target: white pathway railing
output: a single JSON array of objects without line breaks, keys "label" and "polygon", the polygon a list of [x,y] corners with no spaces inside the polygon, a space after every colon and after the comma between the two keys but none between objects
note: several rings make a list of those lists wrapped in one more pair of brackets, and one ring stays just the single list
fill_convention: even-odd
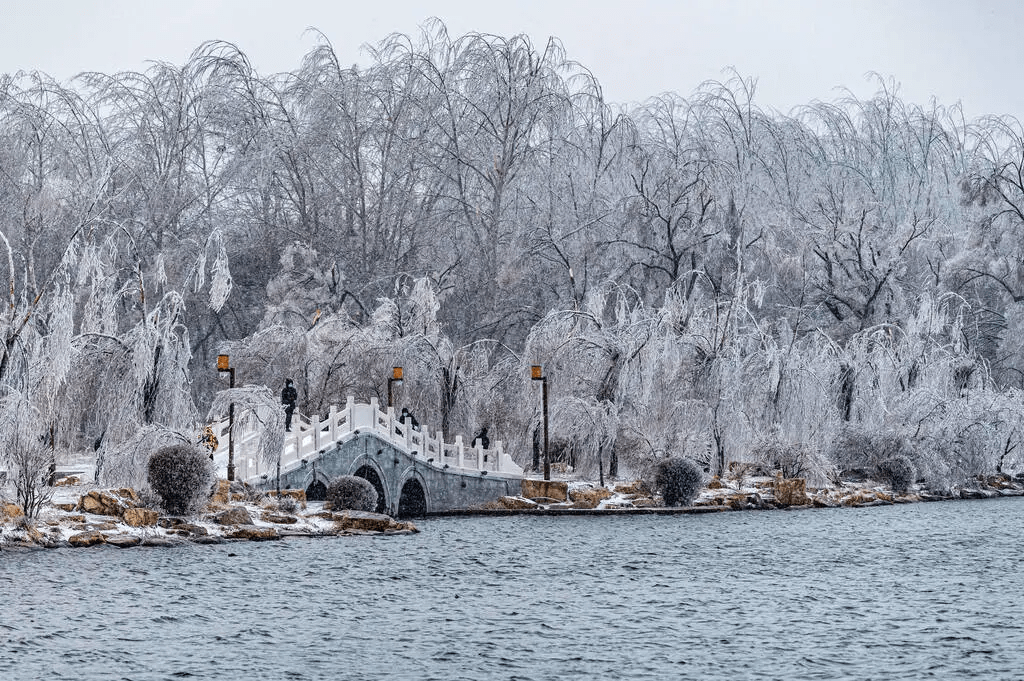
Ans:
[{"label": "white pathway railing", "polygon": [[[445,443],[441,430],[432,438],[426,429],[420,430],[398,420],[392,407],[381,410],[375,397],[369,404],[355,402],[351,396],[343,409],[332,405],[326,417],[293,415],[292,432],[286,433],[280,464],[280,473],[285,473],[360,432],[370,430],[399,449],[437,468],[468,472],[486,471],[521,478],[523,471],[504,450],[500,441],[486,450],[478,440],[470,446],[465,444],[461,436],[456,436],[454,443]],[[234,449],[235,479],[245,480],[276,473],[278,462],[264,463],[257,458],[256,447],[260,433],[253,431],[244,432],[236,428]],[[219,443],[215,453],[215,462],[221,475],[225,476],[231,435],[228,420],[211,424]]]}]

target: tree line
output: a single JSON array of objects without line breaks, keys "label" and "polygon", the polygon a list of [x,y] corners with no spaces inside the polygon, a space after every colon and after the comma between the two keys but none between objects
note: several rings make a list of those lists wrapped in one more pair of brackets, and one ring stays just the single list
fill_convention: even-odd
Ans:
[{"label": "tree line", "polygon": [[540,397],[528,367],[541,363],[551,386],[551,436],[559,455],[586,473],[637,472],[666,455],[686,455],[718,475],[732,462],[757,461],[823,480],[895,455],[909,456],[921,477],[936,485],[956,484],[973,475],[1015,471],[1020,441],[1024,280],[1024,129],[1009,116],[965,121],[958,108],[904,103],[893,82],[878,77],[875,96],[814,103],[783,114],[758,107],[754,81],[737,76],[700,85],[687,97],[668,92],[631,107],[605,101],[598,78],[568,56],[557,39],[537,47],[526,36],[451,35],[435,21],[416,36],[394,34],[369,50],[367,67],[343,67],[326,37],[289,73],[260,74],[232,43],[206,42],[181,66],[156,62],[143,72],[84,73],[64,85],[40,73],[4,74],[0,84],[0,264],[8,290],[0,319],[0,383],[8,468],[18,452],[97,452],[109,481],[132,480],[153,443],[189,439],[225,396],[215,370],[215,355],[228,352],[243,386],[228,395],[264,415],[287,376],[299,387],[299,412],[318,413],[351,395],[384,399],[391,366],[406,367],[396,398],[449,437],[485,426],[528,466],[539,426]]}]

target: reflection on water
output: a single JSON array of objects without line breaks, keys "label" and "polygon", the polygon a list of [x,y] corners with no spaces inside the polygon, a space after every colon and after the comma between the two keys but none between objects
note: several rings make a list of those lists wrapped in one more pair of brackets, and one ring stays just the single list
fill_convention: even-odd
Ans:
[{"label": "reflection on water", "polygon": [[282,542],[120,550],[112,548],[0,553],[0,679],[537,679],[736,679],[1019,678],[1024,630],[1017,614],[1024,587],[1019,534],[1024,516],[1024,498],[874,508],[730,513],[691,516],[440,518],[419,521],[422,533],[412,536],[286,540]]}]

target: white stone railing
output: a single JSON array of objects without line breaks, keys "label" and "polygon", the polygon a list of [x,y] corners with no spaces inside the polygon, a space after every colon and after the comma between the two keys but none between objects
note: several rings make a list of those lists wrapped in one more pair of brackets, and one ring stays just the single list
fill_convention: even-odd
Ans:
[{"label": "white stone railing", "polygon": [[[471,472],[485,471],[512,476],[522,476],[523,471],[503,449],[501,441],[496,441],[493,447],[484,450],[479,441],[468,447],[458,435],[453,443],[445,443],[441,430],[433,438],[427,429],[416,429],[396,418],[393,406],[381,411],[376,397],[368,404],[355,402],[350,396],[344,408],[332,405],[326,417],[293,415],[292,432],[286,433],[280,464],[282,474],[319,455],[338,443],[353,438],[356,433],[371,430],[379,437],[426,464],[442,469]],[[267,464],[259,461],[255,449],[259,436],[256,431],[236,432],[234,452],[235,480],[246,480],[268,474],[276,474],[278,462]],[[221,476],[226,474],[230,435],[229,422],[225,419],[211,425],[218,439],[218,447],[215,451],[215,462]]]}]

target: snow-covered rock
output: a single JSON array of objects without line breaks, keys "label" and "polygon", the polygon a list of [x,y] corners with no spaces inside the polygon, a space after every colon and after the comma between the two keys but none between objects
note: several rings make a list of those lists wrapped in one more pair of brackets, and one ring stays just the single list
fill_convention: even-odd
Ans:
[{"label": "snow-covered rock", "polygon": [[294,524],[298,522],[298,519],[293,515],[264,511],[260,517],[261,521],[273,524]]},{"label": "snow-covered rock", "polygon": [[128,548],[136,546],[142,543],[142,538],[136,535],[124,534],[116,534],[118,535],[107,536],[105,539],[105,543],[120,548]]},{"label": "snow-covered rock", "polygon": [[122,519],[124,523],[132,527],[146,527],[156,525],[160,516],[157,511],[144,508],[134,507],[126,509],[122,515]]},{"label": "snow-covered rock", "polygon": [[233,506],[213,516],[213,520],[220,525],[251,525],[253,521],[249,512],[244,506]]},{"label": "snow-covered rock", "polygon": [[350,531],[387,533],[398,532],[414,532],[418,531],[412,523],[397,521],[389,516],[370,512],[347,510],[338,512],[327,512],[334,525],[334,529],[339,532],[352,532]]},{"label": "snow-covered rock", "polygon": [[521,480],[521,486],[522,496],[528,499],[545,499],[555,501],[568,501],[568,483],[564,481],[529,479],[525,478]]},{"label": "snow-covered rock", "polygon": [[607,488],[601,487],[585,488],[572,488],[569,493],[570,499],[573,503],[574,508],[590,509],[597,508],[601,501],[609,498],[613,495]]},{"label": "snow-covered rock", "polygon": [[86,547],[104,543],[106,539],[105,535],[100,530],[92,530],[72,535],[68,538],[68,542],[75,547]]},{"label": "snow-covered rock", "polygon": [[260,541],[280,539],[280,535],[276,529],[272,527],[259,527],[249,524],[235,526],[225,534],[225,538],[232,539],[243,539],[253,541]]},{"label": "snow-covered rock", "polygon": [[109,490],[105,491],[95,490],[89,492],[81,497],[78,504],[78,510],[97,515],[120,517],[126,510],[135,506],[139,500],[137,494],[128,488],[115,491]]}]

